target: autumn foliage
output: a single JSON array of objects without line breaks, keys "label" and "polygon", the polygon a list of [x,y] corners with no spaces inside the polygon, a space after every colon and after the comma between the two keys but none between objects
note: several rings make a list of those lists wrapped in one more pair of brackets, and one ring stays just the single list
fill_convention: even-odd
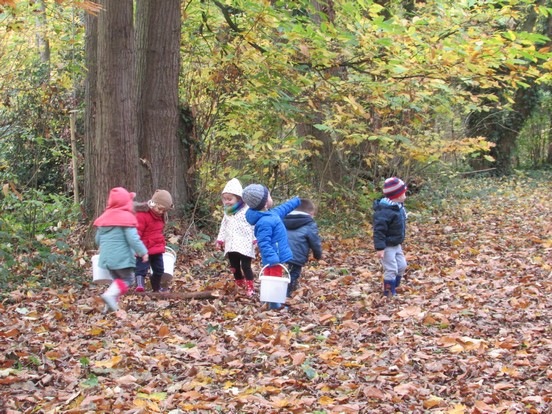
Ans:
[{"label": "autumn foliage", "polygon": [[[524,176],[502,181],[470,180],[444,198],[427,199],[411,198],[406,252],[410,268],[399,296],[394,301],[381,298],[381,273],[372,248],[370,222],[359,223],[359,237],[345,237],[336,229],[321,228],[326,258],[305,268],[301,286],[285,311],[272,311],[234,287],[224,260],[209,249],[180,252],[173,292],[218,291],[214,299],[180,299],[127,295],[118,314],[103,314],[97,296],[103,287],[70,283],[60,289],[31,290],[23,285],[0,305],[0,400],[7,412],[82,413],[88,412],[241,413],[546,413],[552,411],[551,320],[552,239],[550,181],[534,181]],[[87,263],[81,272],[90,271]]]}]

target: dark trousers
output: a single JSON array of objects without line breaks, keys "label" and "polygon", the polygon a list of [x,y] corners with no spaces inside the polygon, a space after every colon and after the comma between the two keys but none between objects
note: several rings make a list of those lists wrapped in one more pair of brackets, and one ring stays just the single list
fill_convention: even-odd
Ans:
[{"label": "dark trousers", "polygon": [[140,256],[136,259],[136,268],[135,273],[137,276],[141,276],[145,278],[148,271],[151,266],[152,272],[151,278],[150,280],[153,292],[156,292],[160,290],[161,284],[161,278],[164,273],[163,253],[149,255],[149,261],[144,263]]},{"label": "dark trousers", "polygon": [[134,272],[133,274],[134,269],[132,268],[125,268],[121,269],[109,270],[111,275],[113,279],[120,279],[124,281],[127,286],[127,287],[131,287],[134,283]]},{"label": "dark trousers", "polygon": [[292,292],[297,289],[298,285],[298,280],[300,276],[302,268],[302,266],[290,263],[289,265],[288,263],[288,268],[290,276],[290,282],[288,286],[287,293],[287,297],[290,297]]},{"label": "dark trousers", "polygon": [[251,265],[252,258],[237,252],[228,252],[227,254],[229,261],[231,270],[236,280],[244,279],[250,280],[254,280],[254,276]]}]

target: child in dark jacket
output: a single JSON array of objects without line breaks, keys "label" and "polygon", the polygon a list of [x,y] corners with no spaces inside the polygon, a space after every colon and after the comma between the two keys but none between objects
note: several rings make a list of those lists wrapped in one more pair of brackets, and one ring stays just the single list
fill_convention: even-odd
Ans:
[{"label": "child in dark jacket", "polygon": [[297,289],[298,281],[302,268],[308,260],[309,254],[311,250],[315,259],[320,260],[322,257],[322,252],[321,241],[318,232],[318,227],[313,217],[316,212],[316,208],[312,201],[305,198],[301,198],[301,204],[293,211],[284,218],[284,223],[286,227],[289,244],[294,257],[288,262],[291,282],[288,286],[287,295],[289,298],[292,292]]},{"label": "child in dark jacket", "polygon": [[[300,205],[300,199],[295,197],[280,205],[273,208],[273,202],[269,190],[264,186],[260,184],[252,184],[243,189],[242,199],[250,207],[246,214],[246,219],[250,225],[254,225],[254,234],[257,240],[257,244],[261,255],[262,265],[267,266],[264,271],[264,276],[282,276],[282,265],[294,258],[288,242],[286,229],[283,222],[284,217]],[[282,305],[278,303],[269,303],[271,309],[278,309]]]},{"label": "child in dark jacket", "polygon": [[164,272],[163,254],[165,253],[166,243],[163,232],[166,220],[166,213],[173,208],[172,198],[169,192],[165,190],[156,190],[151,199],[147,202],[136,206],[137,211],[136,215],[138,222],[137,230],[142,241],[148,249],[149,258],[149,262],[145,262],[138,256],[136,260],[136,292],[144,292],[145,277],[151,265],[152,273],[150,280],[152,289],[155,293],[161,290],[161,279]]},{"label": "child in dark jacket", "polygon": [[100,247],[99,267],[108,269],[113,279],[112,283],[101,296],[110,311],[118,311],[118,300],[120,296],[126,293],[128,289],[134,282],[135,255],[140,256],[142,261],[147,263],[148,259],[147,249],[140,239],[136,228],[138,223],[133,208],[133,200],[136,193],[130,193],[124,188],[118,187],[111,190],[108,198],[107,209],[93,222],[97,229],[95,240]]},{"label": "child in dark jacket", "polygon": [[404,241],[406,229],[406,220],[407,214],[403,204],[406,198],[407,187],[403,181],[395,177],[386,179],[383,188],[384,198],[374,201],[373,207],[374,211],[373,220],[373,236],[375,249],[384,269],[384,289],[383,294],[386,296],[394,296],[404,274],[407,264],[401,245]]}]

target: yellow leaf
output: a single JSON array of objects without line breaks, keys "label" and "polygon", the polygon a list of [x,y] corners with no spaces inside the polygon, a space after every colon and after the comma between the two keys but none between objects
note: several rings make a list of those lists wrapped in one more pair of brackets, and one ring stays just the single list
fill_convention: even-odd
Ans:
[{"label": "yellow leaf", "polygon": [[275,407],[284,408],[290,406],[290,401],[286,399],[278,399],[274,401],[273,404]]},{"label": "yellow leaf", "polygon": [[123,358],[122,356],[116,356],[107,361],[96,361],[95,364],[96,367],[112,368],[121,362]]},{"label": "yellow leaf", "polygon": [[464,414],[468,411],[467,407],[461,404],[457,404],[453,409],[446,411],[446,414]]},{"label": "yellow leaf", "polygon": [[435,396],[430,396],[430,398],[429,398],[423,402],[423,404],[424,408],[429,409],[438,406],[443,402],[443,398],[442,398]]},{"label": "yellow leaf", "polygon": [[325,406],[330,405],[334,403],[334,400],[330,397],[326,396],[322,396],[319,400],[320,405],[321,405]]},{"label": "yellow leaf", "polygon": [[500,369],[502,373],[514,378],[519,377],[519,370],[518,372],[515,368],[511,368],[504,366]]},{"label": "yellow leaf", "polygon": [[450,348],[450,352],[455,353],[460,353],[464,351],[465,350],[464,347],[458,344],[456,344]]},{"label": "yellow leaf", "polygon": [[92,336],[96,336],[101,334],[103,333],[103,329],[98,327],[97,327],[90,329],[88,332],[88,334]]},{"label": "yellow leaf", "polygon": [[141,398],[153,401],[162,401],[166,399],[167,397],[167,393],[165,392],[159,392],[155,393],[148,394],[144,393],[138,393],[137,396]]}]

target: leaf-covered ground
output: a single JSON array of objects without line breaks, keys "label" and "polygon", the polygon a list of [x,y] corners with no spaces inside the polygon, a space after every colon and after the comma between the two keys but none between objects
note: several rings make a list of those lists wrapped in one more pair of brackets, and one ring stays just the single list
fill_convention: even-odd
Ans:
[{"label": "leaf-covered ground", "polygon": [[97,296],[103,288],[94,285],[33,293],[21,288],[0,306],[0,400],[5,412],[76,413],[214,413],[552,413],[552,283],[552,207],[550,182],[524,179],[496,182],[470,181],[441,204],[441,209],[412,204],[405,250],[410,265],[408,277],[395,301],[381,298],[381,273],[372,248],[370,223],[359,223],[361,237],[344,238],[321,229],[326,254],[323,261],[305,268],[301,288],[290,302],[288,311],[268,311],[256,297],[250,299],[234,287],[224,261],[207,251],[203,256],[194,251],[180,252],[173,291],[218,290],[220,298],[209,300],[152,299],[128,294],[122,301],[123,312],[105,315]]}]

